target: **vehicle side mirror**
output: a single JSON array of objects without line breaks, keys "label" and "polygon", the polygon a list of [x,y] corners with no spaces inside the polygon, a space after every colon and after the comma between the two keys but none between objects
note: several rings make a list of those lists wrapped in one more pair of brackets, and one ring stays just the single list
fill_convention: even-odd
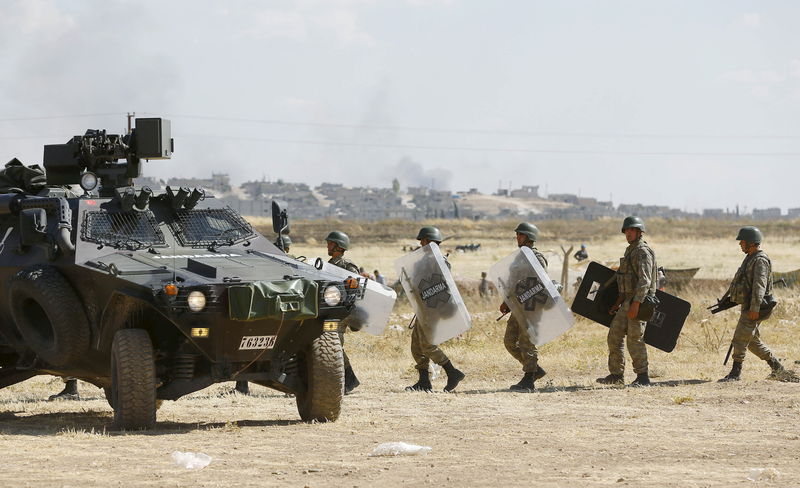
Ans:
[{"label": "vehicle side mirror", "polygon": [[280,235],[290,234],[289,222],[286,202],[278,200],[272,200],[272,211],[273,231]]},{"label": "vehicle side mirror", "polygon": [[46,242],[47,238],[47,219],[46,210],[39,208],[33,209],[25,209],[20,212],[20,246],[24,247],[34,245],[41,242]]}]

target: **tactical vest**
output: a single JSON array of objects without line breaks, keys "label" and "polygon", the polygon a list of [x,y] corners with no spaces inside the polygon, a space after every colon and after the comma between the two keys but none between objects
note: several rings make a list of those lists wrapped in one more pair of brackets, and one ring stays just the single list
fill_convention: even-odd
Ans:
[{"label": "tactical vest", "polygon": [[771,261],[763,250],[758,251],[745,257],[740,267],[737,271],[731,283],[729,291],[730,299],[735,303],[748,306],[752,297],[752,286],[754,279],[754,272],[755,266],[759,260],[765,261],[768,268],[768,277],[765,295],[771,295],[773,283],[771,268]]},{"label": "tactical vest", "polygon": [[631,255],[636,251],[642,249],[649,253],[653,261],[653,268],[651,272],[651,283],[648,295],[654,295],[657,288],[658,268],[654,251],[650,248],[644,240],[640,239],[636,246],[628,248],[623,258],[620,258],[620,265],[617,274],[617,282],[620,295],[633,296],[637,287],[639,276],[639,271],[638,267],[642,265],[638,262],[634,263],[634,259]]}]

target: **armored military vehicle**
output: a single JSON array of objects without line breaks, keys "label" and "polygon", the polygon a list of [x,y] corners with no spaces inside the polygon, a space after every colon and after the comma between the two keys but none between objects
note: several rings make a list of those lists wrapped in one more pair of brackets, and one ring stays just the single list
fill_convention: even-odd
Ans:
[{"label": "armored military vehicle", "polygon": [[[333,422],[339,416],[343,392],[343,358],[337,330],[364,295],[365,283],[357,278],[343,278],[290,258],[234,211],[200,189],[176,188],[157,195],[149,187],[134,188],[131,180],[139,175],[142,160],[170,159],[173,149],[169,120],[141,117],[128,135],[116,135],[93,129],[62,144],[44,146],[45,184],[33,194],[20,187],[0,196],[0,388],[43,374],[71,376],[102,387],[113,410],[117,429],[153,428],[158,404],[224,381],[244,380],[295,395],[301,419]],[[273,224],[278,236],[289,231],[286,209],[273,201]],[[78,183],[83,191],[71,190]]]}]

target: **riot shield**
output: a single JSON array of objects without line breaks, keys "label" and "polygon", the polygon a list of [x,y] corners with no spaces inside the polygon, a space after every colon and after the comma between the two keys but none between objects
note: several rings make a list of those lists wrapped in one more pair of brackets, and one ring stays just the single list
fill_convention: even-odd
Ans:
[{"label": "riot shield", "polygon": [[515,318],[526,326],[531,342],[538,346],[553,340],[570,328],[574,324],[574,319],[563,299],[542,267],[532,250],[526,247],[522,247],[491,267],[488,274],[489,279],[495,283],[503,299],[510,309]]},{"label": "riot shield", "polygon": [[471,327],[471,318],[468,312],[438,245],[431,243],[398,259],[394,264],[403,287],[417,315],[417,322],[426,338],[432,344],[437,345],[466,331]]},{"label": "riot shield", "polygon": [[[614,316],[607,312],[615,302],[618,295],[618,288],[615,282],[609,282],[616,272],[596,262],[591,262],[588,267],[571,307],[573,312],[609,328]],[[656,296],[660,302],[653,317],[647,324],[644,336],[644,343],[666,352],[671,352],[675,347],[685,321],[691,309],[691,303],[657,289]]]},{"label": "riot shield", "polygon": [[394,290],[373,280],[368,279],[322,260],[318,258],[321,265],[320,269],[342,280],[352,276],[366,282],[363,298],[356,301],[354,308],[346,319],[347,325],[355,330],[360,330],[375,335],[381,335],[387,324],[397,296]]}]

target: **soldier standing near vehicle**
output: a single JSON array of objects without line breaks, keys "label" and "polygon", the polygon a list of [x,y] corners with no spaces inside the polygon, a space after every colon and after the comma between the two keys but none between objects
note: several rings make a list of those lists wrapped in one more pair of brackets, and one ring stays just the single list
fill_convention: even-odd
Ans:
[{"label": "soldier standing near vehicle", "polygon": [[618,285],[619,293],[617,300],[608,313],[615,316],[609,328],[607,340],[609,350],[608,365],[610,374],[605,377],[597,379],[598,384],[623,384],[625,363],[623,342],[627,339],[627,344],[636,377],[631,386],[649,386],[648,363],[646,346],[643,339],[646,322],[638,319],[639,307],[646,297],[654,294],[657,277],[657,267],[655,255],[644,239],[645,225],[641,218],[634,216],[624,218],[622,230],[629,245],[620,261],[620,266],[613,278]]},{"label": "soldier standing near vehicle", "polygon": [[[327,244],[327,251],[330,258],[328,262],[329,263],[344,269],[357,275],[359,274],[359,267],[349,260],[344,257],[344,253],[350,248],[350,240],[348,235],[340,231],[331,231],[325,239]],[[345,394],[349,394],[353,390],[360,385],[360,382],[354,373],[348,356],[344,350],[344,334],[346,327],[346,320],[340,325],[339,336],[343,351],[345,370]]]},{"label": "soldier standing near vehicle", "polygon": [[[411,349],[412,356],[416,363],[415,367],[418,371],[419,377],[418,381],[413,385],[406,387],[406,391],[421,391],[430,392],[432,388],[429,375],[430,361],[433,361],[444,369],[447,375],[447,381],[444,392],[452,392],[465,377],[464,373],[454,367],[450,360],[438,346],[430,343],[420,325],[419,318],[416,316],[412,324]],[[421,228],[417,236],[421,247],[425,246],[432,242],[440,245],[443,239],[440,231],[437,227],[427,226]],[[445,262],[448,268],[451,267],[445,256]]]},{"label": "soldier standing near vehicle", "polygon": [[[504,345],[507,350],[523,367],[523,378],[516,384],[510,386],[510,390],[517,391],[531,392],[535,390],[534,381],[547,374],[538,364],[538,352],[536,346],[531,342],[530,337],[524,322],[521,325],[517,318],[512,314],[508,321],[504,337]],[[546,270],[548,264],[546,258],[536,249],[535,244],[539,234],[538,228],[533,224],[522,222],[515,228],[517,247],[530,247],[542,267]],[[511,310],[504,301],[500,307],[501,313],[506,314]]]},{"label": "soldier standing near vehicle", "polygon": [[742,365],[748,349],[759,358],[767,362],[772,370],[771,377],[777,379],[788,379],[795,375],[785,370],[779,361],[765,344],[761,341],[758,327],[762,321],[770,315],[774,300],[771,293],[773,285],[771,263],[766,253],[759,248],[764,237],[757,227],[747,226],[740,229],[736,238],[745,257],[734,277],[728,291],[729,298],[733,302],[741,305],[741,314],[732,340],[733,364],[730,373],[720,380],[724,382],[740,380]]},{"label": "soldier standing near vehicle", "polygon": [[67,377],[63,379],[65,385],[62,391],[56,394],[52,395],[48,398],[49,401],[62,400],[81,400],[77,388],[77,379],[71,377]]}]

